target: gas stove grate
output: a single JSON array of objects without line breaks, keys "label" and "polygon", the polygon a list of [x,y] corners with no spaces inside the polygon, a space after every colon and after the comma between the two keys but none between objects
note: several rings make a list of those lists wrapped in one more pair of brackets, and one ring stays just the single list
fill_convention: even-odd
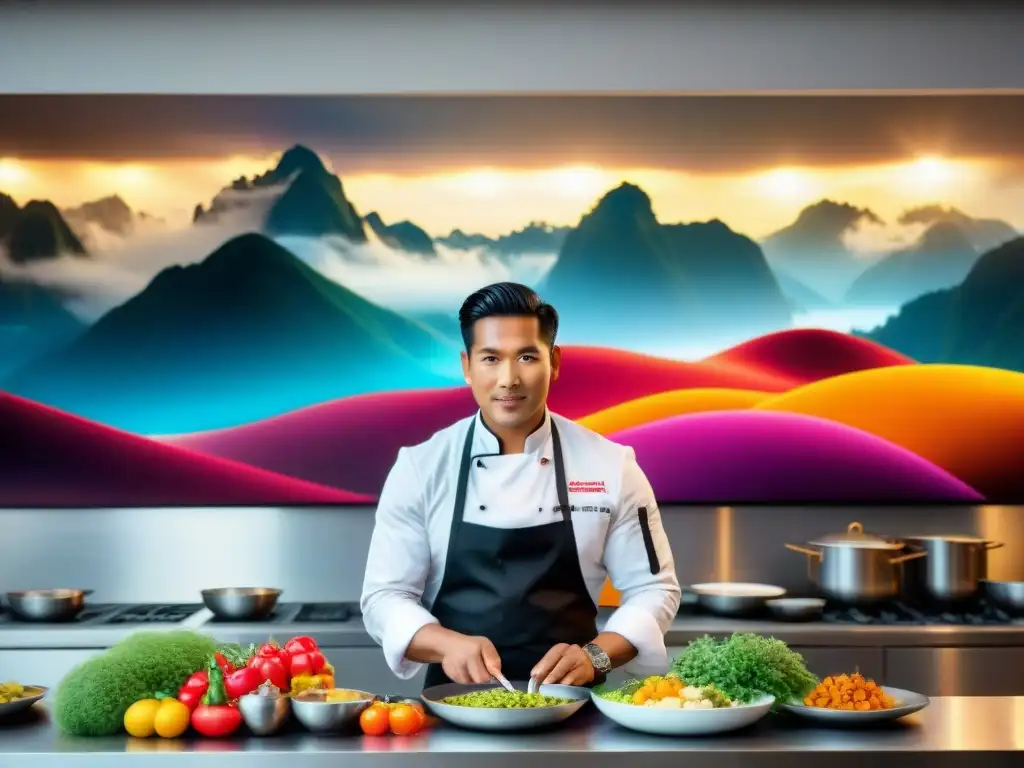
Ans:
[{"label": "gas stove grate", "polygon": [[343,623],[359,615],[358,605],[351,603],[306,603],[300,608],[293,621],[297,623],[316,623],[320,622]]},{"label": "gas stove grate", "polygon": [[204,607],[200,604],[144,604],[131,606],[108,619],[103,623],[110,624],[144,624],[181,623]]},{"label": "gas stove grate", "polygon": [[939,609],[931,610],[910,606],[901,602],[892,602],[869,608],[859,608],[828,605],[823,614],[823,621],[836,624],[884,625],[993,625],[1022,623],[1022,619],[1017,619],[995,606],[982,602],[959,609],[943,610]]}]

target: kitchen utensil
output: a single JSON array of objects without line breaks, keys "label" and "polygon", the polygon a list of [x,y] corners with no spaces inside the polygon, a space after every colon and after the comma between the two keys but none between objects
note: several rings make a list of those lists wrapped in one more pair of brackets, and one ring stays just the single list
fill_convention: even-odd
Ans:
[{"label": "kitchen utensil", "polygon": [[966,600],[976,597],[980,589],[980,581],[988,577],[988,551],[1001,547],[1003,543],[971,536],[953,535],[949,536],[916,536],[903,538],[905,544],[915,550],[926,550],[927,557],[908,564],[904,570],[903,589],[908,599],[950,603]]},{"label": "kitchen utensil", "polygon": [[508,691],[513,692],[516,690],[512,685],[503,675],[499,673],[496,677],[497,682],[504,688]]},{"label": "kitchen utensil", "polygon": [[201,590],[201,594],[204,605],[219,618],[231,620],[252,620],[264,618],[272,612],[283,590],[273,588],[236,587]]},{"label": "kitchen utensil", "polygon": [[1017,615],[1024,615],[1024,582],[1016,581],[994,581],[986,579],[982,581],[982,587],[987,598],[998,607],[1010,613]]},{"label": "kitchen utensil", "polygon": [[93,590],[70,589],[40,589],[11,592],[6,593],[7,603],[14,614],[23,619],[31,621],[48,622],[69,620],[78,615],[85,607],[85,597],[92,594]]},{"label": "kitchen utensil", "polygon": [[362,698],[351,701],[328,701],[326,691],[306,691],[299,695],[291,698],[291,708],[299,722],[311,731],[321,733],[340,731],[354,725],[363,711],[369,707],[376,698],[374,694],[362,691],[356,691]]},{"label": "kitchen utensil", "polygon": [[767,599],[780,597],[786,594],[786,590],[781,587],[766,584],[731,582],[705,583],[690,585],[689,590],[696,594],[698,605],[716,614],[735,616],[754,613],[764,608]]},{"label": "kitchen utensil", "polygon": [[[808,577],[826,598],[847,604],[866,604],[892,599],[900,594],[902,572],[897,566],[907,561],[927,556],[927,551],[921,550],[901,555],[897,554],[905,547],[903,542],[865,533],[860,522],[852,522],[845,533],[829,534],[804,546],[786,543],[787,548],[808,556]],[[809,549],[814,545],[821,549]]]},{"label": "kitchen utensil", "polygon": [[4,703],[0,703],[0,721],[6,718],[11,717],[28,709],[37,702],[44,698],[49,689],[43,686],[38,686],[24,685],[24,696],[9,702]]},{"label": "kitchen utensil", "polygon": [[795,716],[804,718],[832,726],[860,726],[895,720],[921,710],[929,705],[930,699],[924,695],[901,689],[883,686],[882,690],[897,702],[898,706],[885,710],[837,710],[808,706],[800,702],[779,703],[779,709]]},{"label": "kitchen utensil", "polygon": [[278,731],[287,720],[291,711],[291,697],[282,694],[274,696],[251,693],[238,698],[238,708],[246,725],[256,735],[270,735]]},{"label": "kitchen utensil", "polygon": [[[483,708],[459,706],[442,703],[443,698],[464,694],[475,691],[492,689],[493,685],[466,685],[449,683],[423,690],[422,699],[427,709],[435,716],[453,725],[471,730],[492,731],[518,731],[550,726],[561,722],[572,716],[590,700],[589,690],[581,687],[562,685],[541,685],[538,692],[544,695],[572,699],[570,703],[554,706],[530,708]],[[515,690],[527,691],[527,682],[512,682]]]},{"label": "kitchen utensil", "polygon": [[780,598],[766,601],[766,605],[773,615],[783,620],[798,621],[806,621],[821,618],[826,602],[823,598]]},{"label": "kitchen utensil", "polygon": [[765,695],[748,704],[712,709],[674,709],[641,706],[611,701],[593,693],[592,698],[597,710],[624,728],[650,734],[674,736],[705,735],[738,730],[753,724],[767,715],[775,700],[775,696]]}]

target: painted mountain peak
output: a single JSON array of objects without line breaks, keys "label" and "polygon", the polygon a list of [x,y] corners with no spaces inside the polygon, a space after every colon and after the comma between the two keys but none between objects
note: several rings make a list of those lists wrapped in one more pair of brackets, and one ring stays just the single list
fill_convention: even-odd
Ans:
[{"label": "painted mountain peak", "polygon": [[1018,237],[986,253],[979,258],[959,285],[925,294],[904,305],[898,314],[880,327],[861,335],[924,362],[950,362],[1024,371],[1024,268],[1024,237]]},{"label": "painted mountain peak", "polygon": [[376,305],[324,277],[268,237],[253,233],[233,238],[196,265],[170,267],[160,272],[141,293],[107,313],[69,346],[25,366],[3,382],[7,391],[119,428],[143,434],[209,429],[243,423],[336,397],[403,386],[434,386],[450,382],[426,367],[438,357],[455,359],[456,352],[441,338],[424,327]]},{"label": "painted mountain peak", "polygon": [[401,221],[390,225],[386,224],[377,212],[371,212],[365,218],[365,222],[383,243],[394,249],[424,255],[437,255],[433,239],[420,227],[409,221]]},{"label": "painted mountain peak", "polygon": [[[542,294],[556,305],[574,339],[586,338],[585,343],[634,345],[648,341],[659,347],[682,346],[697,333],[706,341],[716,340],[721,347],[763,332],[788,327],[791,319],[790,307],[757,244],[719,221],[666,225],[659,223],[646,192],[635,184],[624,183],[605,194],[566,237],[556,262],[544,280]],[[628,323],[617,320],[628,316]]]},{"label": "painted mountain peak", "polygon": [[20,264],[56,258],[63,255],[88,256],[87,250],[69,226],[56,206],[48,200],[31,200],[20,208],[10,196],[0,193],[0,244],[11,262]]},{"label": "painted mountain peak", "polygon": [[302,145],[295,145],[284,152],[275,167],[251,180],[241,177],[235,180],[215,198],[209,210],[197,205],[193,217],[193,222],[202,222],[229,210],[249,207],[263,201],[264,197],[254,192],[286,184],[279,196],[272,200],[264,216],[262,228],[265,233],[275,236],[297,236],[314,237],[339,235],[354,243],[364,243],[367,239],[362,218],[346,196],[341,180],[327,169],[320,157],[311,149]]}]

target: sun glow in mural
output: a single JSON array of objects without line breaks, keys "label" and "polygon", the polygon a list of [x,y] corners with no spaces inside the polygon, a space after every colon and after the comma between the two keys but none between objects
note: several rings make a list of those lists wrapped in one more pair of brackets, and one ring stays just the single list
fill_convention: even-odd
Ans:
[{"label": "sun glow in mural", "polygon": [[325,505],[372,503],[397,452],[475,410],[460,373],[457,309],[464,296],[490,282],[513,279],[533,286],[560,311],[564,374],[552,388],[551,409],[633,448],[663,503],[1024,503],[1024,238],[1023,95],[912,97],[178,97],[174,96],[0,97],[0,209],[0,506]]}]

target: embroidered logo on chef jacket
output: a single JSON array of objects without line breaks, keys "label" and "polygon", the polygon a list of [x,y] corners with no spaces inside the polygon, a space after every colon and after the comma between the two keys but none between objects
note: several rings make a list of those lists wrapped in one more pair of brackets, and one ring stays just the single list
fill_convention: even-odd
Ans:
[{"label": "embroidered logo on chef jacket", "polygon": [[605,481],[570,481],[568,484],[568,491],[571,493],[577,493],[581,494],[588,493],[607,493]]}]

